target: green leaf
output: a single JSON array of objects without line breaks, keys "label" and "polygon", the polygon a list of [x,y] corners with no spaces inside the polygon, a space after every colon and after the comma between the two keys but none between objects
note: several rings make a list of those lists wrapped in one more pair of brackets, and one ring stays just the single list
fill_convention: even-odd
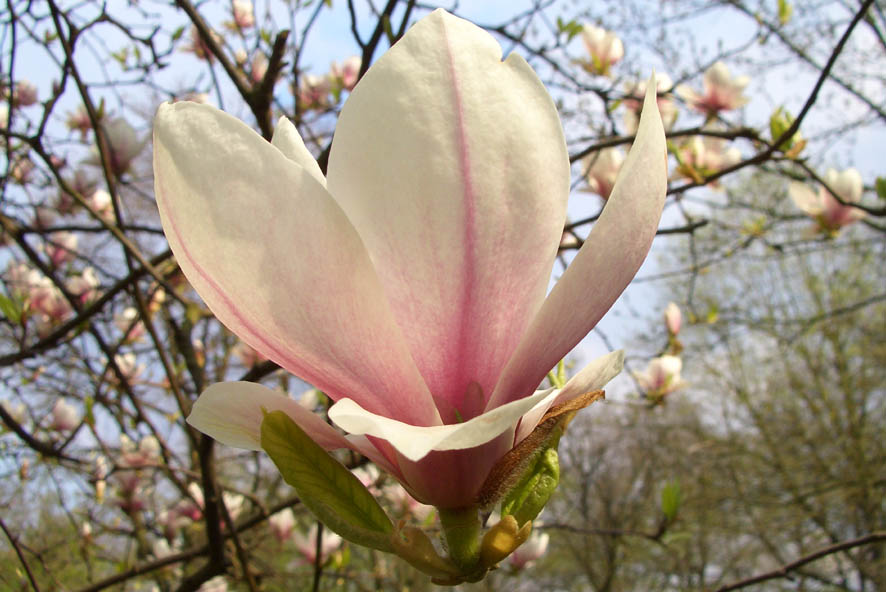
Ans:
[{"label": "green leaf", "polygon": [[788,23],[792,15],[793,10],[793,6],[786,0],[778,0],[778,14],[779,22],[782,26]]},{"label": "green leaf", "polygon": [[682,495],[679,483],[678,481],[670,481],[663,487],[661,495],[661,507],[664,514],[669,522],[674,521],[682,501]]},{"label": "green leaf", "polygon": [[559,465],[556,444],[542,452],[533,465],[528,468],[516,486],[507,494],[502,503],[501,512],[502,517],[512,514],[521,527],[527,522],[534,520],[539,514],[558,485],[559,479]]},{"label": "green leaf", "polygon": [[171,37],[172,41],[176,41],[181,38],[185,30],[185,26],[181,26],[174,30]]},{"label": "green leaf", "polygon": [[875,184],[876,192],[879,198],[886,201],[886,178],[882,177],[877,177]]},{"label": "green leaf", "polygon": [[2,294],[0,294],[0,312],[12,323],[17,325],[20,321],[22,312],[16,301]]},{"label": "green leaf", "polygon": [[350,542],[388,552],[392,551],[391,536],[393,532],[393,525],[379,504],[356,477],[317,444],[287,415],[280,410],[265,414],[261,427],[261,445],[271,458],[287,483],[293,486],[304,504],[315,516],[329,528]]}]

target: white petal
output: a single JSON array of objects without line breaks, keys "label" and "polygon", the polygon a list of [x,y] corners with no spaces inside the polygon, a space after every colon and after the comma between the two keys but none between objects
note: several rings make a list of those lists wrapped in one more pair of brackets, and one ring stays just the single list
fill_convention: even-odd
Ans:
[{"label": "white petal", "polygon": [[531,433],[546,412],[553,406],[565,403],[580,395],[601,389],[622,371],[624,362],[624,353],[621,349],[595,359],[584,367],[580,372],[573,376],[559,392],[557,397],[546,404],[539,404],[528,412],[522,419],[515,438],[515,443],[519,442]]},{"label": "white petal", "polygon": [[279,119],[273,135],[271,143],[281,151],[288,158],[301,166],[322,185],[326,187],[326,179],[323,175],[316,160],[306,147],[303,140],[293,124],[287,117],[283,116]]},{"label": "white petal", "polygon": [[516,424],[517,420],[534,406],[548,399],[553,401],[559,393],[554,389],[548,389],[483,414],[463,423],[428,427],[415,426],[367,412],[352,400],[342,399],[330,408],[329,417],[338,426],[351,434],[374,436],[388,441],[399,452],[410,461],[418,461],[432,451],[460,450],[477,447],[494,439]]},{"label": "white petal", "polygon": [[187,278],[221,322],[254,349],[336,399],[349,396],[372,410],[422,425],[439,424],[439,416],[409,352],[363,244],[343,212],[316,179],[240,121],[212,107],[188,102],[160,106],[155,120],[154,165],[156,198],[167,239]]},{"label": "white petal", "polygon": [[351,447],[346,439],[318,416],[308,411],[284,393],[272,390],[259,384],[247,382],[226,382],[214,384],[202,393],[193,406],[187,420],[189,424],[225,445],[251,450],[261,450],[261,424],[264,416],[263,412],[283,411],[316,442],[327,450]]},{"label": "white petal", "polygon": [[631,281],[648,253],[660,222],[667,186],[667,161],[666,142],[655,94],[656,83],[654,77],[647,84],[647,92],[636,139],[618,175],[616,183],[603,211],[584,244],[544,303],[508,364],[486,409],[517,399],[534,390],[543,378],[599,321]]},{"label": "white petal", "polygon": [[478,384],[487,399],[504,365],[544,297],[562,229],[569,188],[569,163],[561,125],[552,99],[524,59],[514,53],[502,62],[500,47],[490,35],[474,25],[438,10],[419,22],[370,69],[351,94],[340,115],[330,155],[327,185],[365,242],[417,364],[446,422],[455,421],[456,410],[468,418],[482,412],[485,400],[465,396],[471,383]]}]

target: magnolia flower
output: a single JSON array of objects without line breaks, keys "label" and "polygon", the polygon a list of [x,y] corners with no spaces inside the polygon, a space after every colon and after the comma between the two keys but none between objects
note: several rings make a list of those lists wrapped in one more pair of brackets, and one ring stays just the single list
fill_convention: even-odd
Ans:
[{"label": "magnolia flower", "polygon": [[[115,175],[119,176],[129,171],[133,160],[143,151],[146,139],[139,139],[136,131],[124,118],[116,118],[102,125],[107,147],[111,170]],[[101,167],[101,161],[97,151],[85,162]]]},{"label": "magnolia flower", "polygon": [[336,400],[328,415],[348,438],[290,398],[255,383],[220,383],[203,392],[187,421],[225,444],[259,451],[263,411],[283,410],[322,447],[356,449],[398,479],[417,500],[446,509],[472,505],[491,467],[532,430],[549,407],[601,387],[622,368],[622,352],[608,354],[577,374],[563,388],[534,391],[548,373],[595,325],[628,284],[646,256],[660,220],[666,185],[665,139],[657,109],[647,108],[618,183],[588,239],[549,296],[545,297],[565,218],[570,179],[568,153],[555,105],[535,74],[518,54],[501,61],[501,49],[488,33],[439,9],[418,23],[370,68],[341,109],[325,179],[292,124],[283,117],[270,144],[243,123],[211,107],[184,103],[161,105],[155,120],[154,150],[155,192],[165,232],[180,267],[215,315],[247,344]]},{"label": "magnolia flower", "polygon": [[[647,93],[647,84],[644,80],[625,86],[626,96],[622,103],[626,108],[624,120],[628,133],[635,134],[637,131],[644,98]],[[677,106],[671,94],[664,94],[674,86],[670,77],[664,73],[657,73],[655,78],[657,97],[656,101],[663,125],[666,130],[670,130],[676,121],[678,114]]]},{"label": "magnolia flower", "polygon": [[119,464],[123,467],[134,468],[138,468],[158,462],[160,458],[160,446],[158,440],[152,435],[146,436],[140,440],[137,446],[133,441],[124,434],[120,435],[120,459]]},{"label": "magnolia flower", "polygon": [[276,539],[282,544],[292,536],[295,525],[295,518],[291,509],[286,509],[273,515],[268,518],[268,523],[271,530]]},{"label": "magnolia flower", "polygon": [[585,24],[582,31],[582,39],[589,56],[589,60],[583,60],[579,62],[585,70],[592,74],[608,76],[610,67],[622,59],[624,55],[624,48],[621,40],[612,32],[590,24]]},{"label": "magnolia flower", "polygon": [[75,256],[78,242],[78,238],[76,234],[65,231],[53,232],[49,237],[44,249],[52,264],[56,267],[66,262],[73,260]]},{"label": "magnolia flower", "polygon": [[331,80],[327,77],[322,77],[311,74],[303,74],[299,80],[299,85],[297,93],[297,100],[302,109],[323,109],[329,106],[329,94],[331,90]]},{"label": "magnolia flower", "polygon": [[680,332],[682,321],[682,315],[679,306],[673,302],[669,302],[665,310],[664,315],[665,324],[669,334],[676,335]]},{"label": "magnolia flower", "polygon": [[[317,547],[318,527],[316,523],[304,535],[300,532],[296,531],[293,536],[293,540],[296,548],[308,564],[314,564],[317,560]],[[342,538],[328,529],[323,529],[320,539],[320,563],[323,564],[329,559],[330,555],[340,548],[343,542]]]},{"label": "magnolia flower", "polygon": [[65,400],[60,398],[55,403],[52,410],[51,415],[50,429],[57,431],[70,431],[77,427],[80,422],[80,415],[77,410],[73,405],[68,404]]},{"label": "magnolia flower", "polygon": [[141,340],[146,332],[146,328],[144,324],[140,319],[139,313],[137,309],[133,307],[128,307],[114,316],[114,323],[118,330],[125,334],[124,341],[129,343]]},{"label": "magnolia flower", "polygon": [[5,129],[8,125],[9,109],[7,104],[0,104],[0,127]]},{"label": "magnolia flower", "polygon": [[352,91],[358,80],[358,76],[362,61],[359,56],[353,56],[343,61],[341,65],[334,62],[331,67],[330,72],[330,76],[340,88],[348,91]]},{"label": "magnolia flower", "polygon": [[[198,59],[212,62],[214,57],[208,45],[203,38],[196,26],[192,25],[189,33],[190,43],[182,48],[183,51],[193,53]],[[218,43],[222,43],[222,39],[215,31],[210,31],[212,38]]]},{"label": "magnolia flower", "polygon": [[645,371],[633,374],[647,396],[658,399],[684,387],[686,383],[681,379],[682,361],[680,357],[669,355],[666,355],[651,359]]},{"label": "magnolia flower", "polygon": [[81,306],[86,304],[96,296],[100,285],[100,281],[92,267],[86,267],[80,275],[70,277],[66,282],[66,288],[72,295],[77,297]]},{"label": "magnolia flower", "polygon": [[13,93],[13,105],[20,107],[25,107],[33,105],[38,101],[38,91],[35,85],[29,81],[25,80],[20,80],[15,85],[15,89]]},{"label": "magnolia flower", "polygon": [[68,113],[65,124],[70,131],[79,131],[81,136],[81,140],[85,140],[89,131],[92,129],[92,123],[89,117],[88,113],[83,105],[79,105],[75,111]]},{"label": "magnolia flower", "polygon": [[703,77],[704,92],[700,94],[688,86],[682,85],[677,89],[678,94],[695,109],[710,116],[722,111],[733,110],[743,106],[749,102],[750,98],[741,94],[751,79],[746,76],[732,77],[727,66],[722,61],[716,61],[705,73]]},{"label": "magnolia flower", "polygon": [[546,533],[541,533],[533,532],[529,538],[509,556],[509,564],[516,570],[520,570],[529,567],[546,552],[549,541],[549,535]]},{"label": "magnolia flower", "polygon": [[259,83],[264,79],[268,66],[268,58],[260,51],[255,53],[252,62],[250,72],[250,78],[253,83]]},{"label": "magnolia flower", "polygon": [[617,148],[607,148],[589,155],[583,161],[582,170],[586,177],[589,190],[601,196],[604,200],[608,198],[612,191],[619,171],[625,159],[622,151]]},{"label": "magnolia flower", "polygon": [[232,349],[232,354],[239,359],[242,364],[248,368],[256,365],[266,360],[265,357],[245,343],[241,341],[236,344]]},{"label": "magnolia flower", "polygon": [[98,189],[92,193],[86,201],[93,210],[102,218],[108,221],[113,221],[114,214],[113,210],[112,197],[108,192],[102,189]]},{"label": "magnolia flower", "polygon": [[[676,171],[684,176],[697,181],[701,178],[709,176],[723,169],[734,165],[741,161],[741,152],[735,147],[728,148],[728,143],[725,139],[712,136],[693,136],[679,148],[678,153],[680,164]],[[716,180],[712,185],[717,186]]]},{"label": "magnolia flower", "polygon": [[798,182],[792,182],[789,187],[789,193],[796,206],[815,220],[822,231],[835,233],[843,227],[865,217],[866,212],[849,204],[857,204],[863,194],[863,183],[859,172],[852,167],[841,172],[829,168],[824,178],[826,185],[836,192],[847,205],[843,205],[822,185],[817,194],[805,184]]},{"label": "magnolia flower", "polygon": [[245,29],[253,27],[255,23],[253,4],[250,0],[232,0],[232,14],[235,27],[241,29]]}]

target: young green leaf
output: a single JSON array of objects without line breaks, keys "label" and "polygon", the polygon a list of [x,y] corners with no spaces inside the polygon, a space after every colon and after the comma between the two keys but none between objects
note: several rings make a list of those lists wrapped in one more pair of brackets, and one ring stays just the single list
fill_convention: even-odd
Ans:
[{"label": "young green leaf", "polygon": [[516,486],[507,494],[502,503],[501,516],[513,515],[520,527],[537,517],[558,485],[559,479],[559,465],[556,445],[544,450]]},{"label": "young green leaf", "polygon": [[661,497],[661,508],[667,520],[671,522],[675,519],[682,500],[682,494],[678,481],[671,481],[666,484],[662,490]]},{"label": "young green leaf", "polygon": [[379,504],[356,477],[317,444],[287,415],[280,410],[265,414],[261,427],[261,445],[274,462],[286,482],[294,487],[305,506],[326,526],[350,542],[388,552],[392,551],[391,536],[393,532],[393,525]]}]

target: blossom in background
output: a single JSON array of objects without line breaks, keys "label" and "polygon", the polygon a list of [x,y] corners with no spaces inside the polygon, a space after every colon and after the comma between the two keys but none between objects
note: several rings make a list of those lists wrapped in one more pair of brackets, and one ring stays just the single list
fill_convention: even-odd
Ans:
[{"label": "blossom in background", "polygon": [[643,372],[634,373],[634,376],[641,388],[650,399],[659,400],[669,394],[686,386],[686,382],[681,379],[682,361],[680,357],[672,355],[664,355],[651,360]]},{"label": "blossom in background", "polygon": [[65,231],[53,232],[49,237],[44,249],[52,264],[56,267],[66,262],[72,261],[75,257],[78,242],[78,238],[76,234]]},{"label": "blossom in background", "polygon": [[85,140],[89,131],[92,129],[92,123],[89,117],[86,109],[83,105],[79,105],[75,111],[68,113],[65,123],[68,129],[72,131],[79,131],[81,136],[81,140]]},{"label": "blossom in background", "polygon": [[612,191],[619,171],[625,159],[623,152],[617,148],[606,148],[589,155],[582,160],[582,171],[588,181],[588,190],[601,196],[604,200],[608,198]]},{"label": "blossom in background", "polygon": [[108,192],[102,189],[98,189],[91,194],[87,199],[87,203],[99,216],[107,221],[112,222],[114,217],[112,198]]},{"label": "blossom in background", "polygon": [[589,57],[587,60],[579,60],[580,65],[591,74],[609,76],[610,68],[624,57],[624,48],[621,40],[612,32],[590,24],[585,24],[582,30],[581,37]]},{"label": "blossom in background", "polygon": [[669,334],[676,336],[680,332],[682,321],[682,314],[678,305],[670,301],[665,310],[664,315],[665,324]]},{"label": "blossom in background", "polygon": [[803,183],[797,182],[792,182],[789,187],[789,194],[796,206],[817,222],[819,229],[825,232],[835,233],[844,227],[865,217],[866,212],[851,205],[859,202],[863,192],[863,182],[861,176],[857,170],[852,167],[841,172],[828,168],[824,178],[825,184],[838,194],[847,205],[840,203],[824,186],[820,186],[817,193]]},{"label": "blossom in background", "polygon": [[267,72],[268,64],[267,57],[261,52],[259,51],[255,53],[252,62],[250,72],[250,78],[253,83],[260,83],[264,78]]},{"label": "blossom in background", "polygon": [[747,76],[732,77],[728,68],[723,62],[717,61],[711,67],[707,69],[703,77],[703,90],[700,94],[690,87],[682,84],[677,90],[678,95],[685,100],[696,110],[711,116],[715,115],[722,111],[738,109],[748,103],[750,98],[742,94],[751,79]]},{"label": "blossom in background", "polygon": [[198,590],[198,592],[227,592],[228,586],[226,578],[220,575],[213,578],[203,583]]},{"label": "blossom in background", "polygon": [[68,278],[65,284],[67,289],[72,295],[77,297],[80,305],[85,305],[96,297],[98,293],[98,289],[100,282],[93,267],[86,267],[79,275],[75,275]]},{"label": "blossom in background", "polygon": [[[188,422],[226,444],[259,450],[263,411],[283,410],[322,447],[356,449],[397,478],[417,500],[447,509],[471,506],[493,464],[530,433],[550,407],[601,387],[622,369],[621,351],[597,359],[560,389],[535,390],[547,374],[594,326],[626,287],[646,256],[659,223],[666,189],[666,147],[658,110],[646,108],[622,175],[589,237],[547,299],[546,294],[565,219],[571,168],[556,107],[537,76],[517,53],[502,61],[500,47],[488,33],[439,9],[421,20],[373,65],[348,98],[340,114],[325,179],[291,122],[281,119],[270,144],[243,123],[211,107],[185,103],[161,105],[155,120],[154,153],[155,189],[162,222],[172,250],[190,282],[219,319],[249,345],[336,400],[328,415],[348,438],[290,398],[255,383],[221,383],[208,388],[194,406]],[[654,105],[655,93],[647,93],[646,106]]]},{"label": "blossom in background", "polygon": [[253,27],[255,24],[255,20],[253,4],[250,0],[232,0],[232,11],[233,23],[237,29],[247,29]]},{"label": "blossom in background", "polygon": [[[314,564],[317,560],[317,547],[318,527],[316,523],[304,534],[296,530],[293,535],[293,541],[297,550],[301,554],[304,561],[308,564]],[[325,527],[320,536],[320,563],[323,564],[330,558],[330,556],[342,546],[343,542],[342,538]]]},{"label": "blossom in background", "polygon": [[329,107],[329,95],[331,91],[331,80],[327,77],[323,77],[311,74],[302,74],[299,79],[297,98],[299,104],[302,109],[323,109]]},{"label": "blossom in background", "polygon": [[271,515],[268,519],[268,523],[274,537],[281,543],[289,539],[293,534],[295,523],[295,518],[291,509],[286,509]]},{"label": "blossom in background", "polygon": [[[629,134],[636,134],[643,104],[643,98],[647,92],[647,81],[639,81],[625,86],[626,95],[622,102],[625,108],[624,122]],[[664,129],[669,130],[673,127],[678,115],[678,111],[676,103],[668,91],[674,86],[670,77],[664,73],[656,73],[656,87],[657,97],[656,101]]]},{"label": "blossom in background", "polygon": [[240,340],[232,349],[232,354],[239,359],[242,364],[248,368],[252,367],[267,360],[265,357],[245,343]]},{"label": "blossom in background", "polygon": [[[143,151],[147,139],[140,139],[135,129],[124,118],[114,118],[101,126],[104,133],[108,151],[108,157],[112,174],[120,176],[129,171],[134,160]],[[97,166],[103,166],[97,148],[91,157],[84,162]]]},{"label": "blossom in background", "polygon": [[[678,149],[677,154],[679,165],[676,171],[683,176],[698,182],[703,182],[705,178],[723,169],[734,165],[741,161],[741,153],[736,147],[729,147],[729,143],[725,139],[712,136],[693,136]],[[709,184],[715,187],[719,184],[715,181]]]},{"label": "blossom in background", "polygon": [[61,432],[67,431],[71,431],[79,425],[81,417],[75,406],[68,403],[63,399],[59,397],[56,401],[52,409],[51,414],[50,429]]},{"label": "blossom in background", "polygon": [[134,468],[138,468],[159,462],[160,458],[160,445],[156,437],[152,435],[141,438],[137,446],[126,434],[120,434],[120,451],[119,464],[121,467]]},{"label": "blossom in background", "polygon": [[353,56],[343,61],[340,65],[334,61],[330,69],[330,76],[340,88],[348,91],[352,91],[358,80],[358,76],[362,61],[359,56]]},{"label": "blossom in background", "polygon": [[129,343],[135,342],[141,340],[146,332],[146,328],[141,320],[137,309],[133,307],[128,307],[114,316],[114,323],[118,330],[125,334],[124,342]]},{"label": "blossom in background", "polygon": [[528,539],[511,554],[508,559],[509,563],[514,570],[521,570],[529,567],[537,560],[545,554],[549,541],[549,535],[546,533],[541,533],[533,532]]},{"label": "blossom in background", "polygon": [[[212,62],[214,57],[208,45],[204,40],[196,26],[192,25],[189,33],[190,43],[182,48],[183,51],[193,53],[198,59]],[[211,35],[216,42],[221,44],[223,40],[217,33],[211,30]]]},{"label": "blossom in background", "polygon": [[13,104],[18,107],[25,107],[33,105],[38,101],[38,91],[35,85],[29,81],[25,80],[21,80],[15,83],[15,89],[13,93]]}]

